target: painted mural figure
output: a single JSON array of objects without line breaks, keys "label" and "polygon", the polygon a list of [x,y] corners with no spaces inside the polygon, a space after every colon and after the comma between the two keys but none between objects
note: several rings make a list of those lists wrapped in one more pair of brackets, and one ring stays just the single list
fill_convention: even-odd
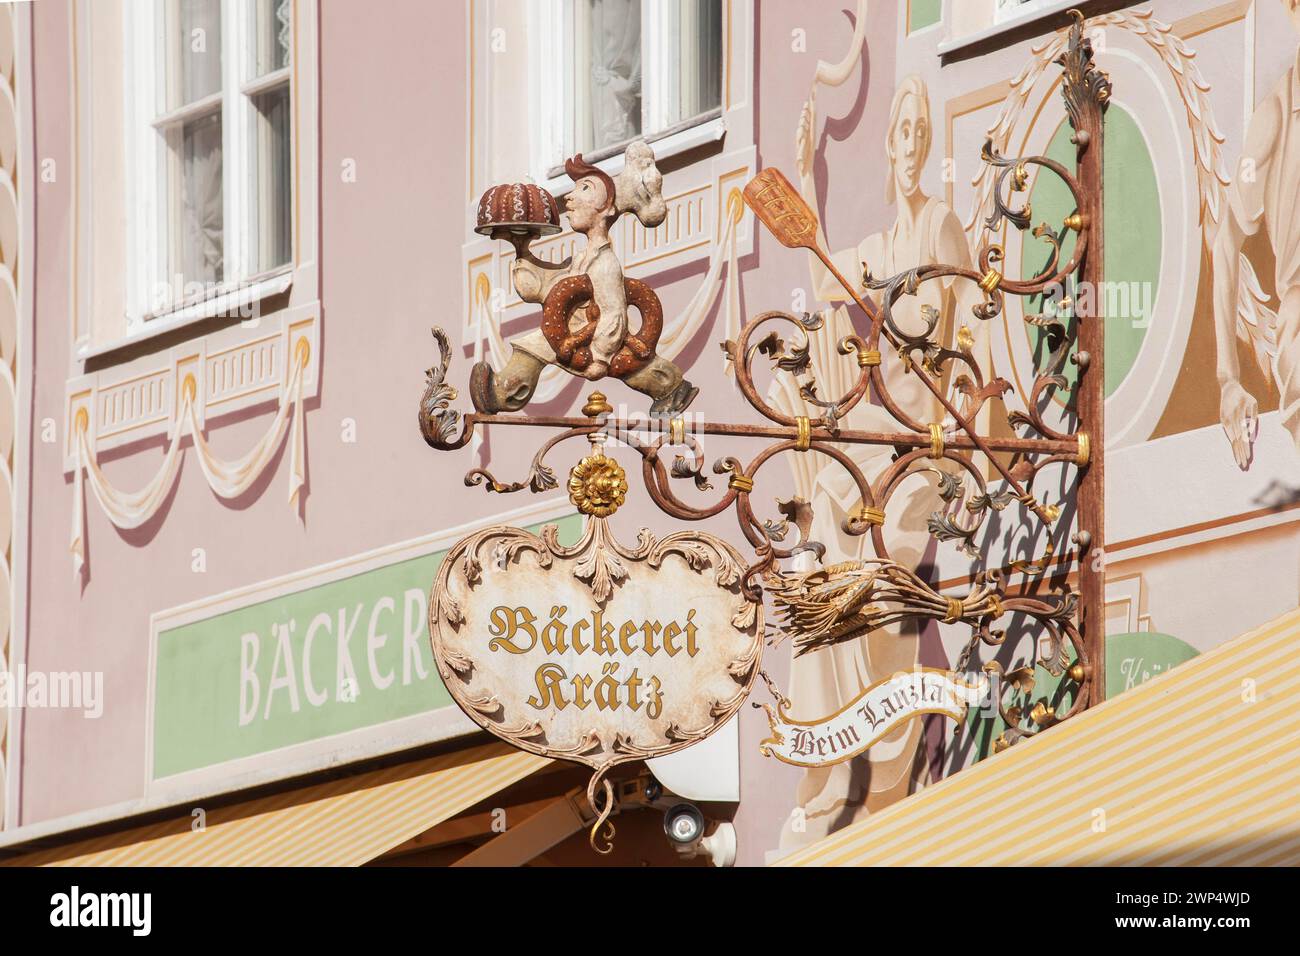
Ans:
[{"label": "painted mural figure", "polygon": [[[878,294],[865,289],[864,271],[879,280],[919,265],[941,262],[973,269],[972,256],[958,216],[941,198],[927,195],[919,181],[932,144],[930,101],[925,81],[915,73],[901,80],[892,102],[885,147],[889,167],[885,185],[887,201],[899,209],[892,226],[868,236],[855,246],[832,254],[832,260],[843,275],[858,283],[858,293],[873,300]],[[892,310],[899,327],[908,332],[922,332],[921,307],[926,306],[940,310],[939,334],[951,340],[955,333],[956,297],[965,290],[948,279],[923,284],[917,295],[900,300]],[[884,372],[890,392],[903,408],[923,421],[935,421],[941,407],[932,394],[899,363],[885,363]],[[801,191],[815,210],[819,206],[812,171],[812,155],[815,120],[815,104],[811,99],[803,110],[796,149]],[[810,256],[815,298],[824,301],[847,301],[849,296],[815,256]]]},{"label": "painted mural figure", "polygon": [[[864,272],[881,279],[922,264],[944,262],[970,268],[972,260],[965,234],[955,213],[944,201],[926,194],[920,181],[932,141],[930,102],[924,79],[914,74],[902,80],[893,99],[885,145],[888,162],[886,198],[899,209],[892,225],[833,255],[836,266],[868,298],[876,295],[865,288]],[[923,721],[909,721],[868,750],[866,758],[807,771],[795,796],[807,826],[796,836],[789,826],[783,828],[782,845],[808,842],[896,801],[924,782]],[[792,660],[789,697],[801,718],[814,718],[839,710],[877,680],[917,666],[920,631],[915,620],[877,630]],[[869,538],[845,535],[840,524],[860,504],[856,487],[846,470],[831,464],[815,475],[811,499],[815,520],[809,537],[827,545],[826,563],[873,556]],[[916,477],[907,481],[891,499],[884,531],[894,560],[914,568],[921,562],[930,540],[926,519],[936,509],[933,483]],[[965,306],[965,290],[947,280],[923,283],[917,295],[898,301],[893,312],[901,329],[923,330],[922,306],[939,310],[938,334],[950,342],[955,334],[959,310]],[[882,368],[889,391],[903,409],[921,421],[940,421],[942,405],[901,362],[886,362]],[[819,208],[813,172],[815,105],[811,98],[804,109],[795,141],[801,193],[813,209]],[[884,408],[863,401],[841,423],[850,428],[889,430],[896,426]],[[870,481],[891,463],[891,448],[853,445],[850,453]],[[816,299],[840,303],[850,298],[815,256],[810,258]],[[852,330],[843,307],[836,309],[827,334],[832,340]]]},{"label": "painted mural figure", "polygon": [[[1213,244],[1213,281],[1218,383],[1220,388],[1220,418],[1239,468],[1249,468],[1258,412],[1257,400],[1241,384],[1236,340],[1239,336],[1251,343],[1266,377],[1272,375],[1280,393],[1280,420],[1300,449],[1300,223],[1293,207],[1300,190],[1300,47],[1296,60],[1251,116],[1237,173],[1228,190],[1228,208]],[[1257,233],[1262,225],[1275,259],[1276,294],[1281,304],[1276,315],[1262,305],[1254,270],[1241,251],[1246,238]],[[1300,33],[1300,0],[1280,0],[1288,10],[1293,25]]]},{"label": "painted mural figure", "polygon": [[[637,140],[626,149],[624,168],[616,178],[583,161],[581,153],[566,161],[565,169],[576,185],[564,200],[571,227],[588,241],[580,253],[556,265],[533,256],[528,246],[540,233],[528,220],[543,220],[543,227],[559,231],[554,198],[536,186],[498,186],[484,195],[479,212],[480,230],[515,244],[516,256],[511,272],[514,289],[523,301],[543,305],[542,328],[511,340],[512,356],[499,373],[484,361],[476,364],[471,372],[470,391],[475,408],[482,413],[520,410],[531,400],[543,369],[553,364],[592,382],[611,375],[653,399],[650,411],[655,416],[673,416],[684,410],[699,392],[673,362],[654,353],[662,325],[662,310],[657,295],[644,283],[624,277],[623,268],[611,244],[610,230],[620,214],[631,211],[646,228],[661,224],[668,213],[662,195],[662,179],[649,146]],[[629,329],[628,306],[639,309],[642,327],[634,333]]]}]

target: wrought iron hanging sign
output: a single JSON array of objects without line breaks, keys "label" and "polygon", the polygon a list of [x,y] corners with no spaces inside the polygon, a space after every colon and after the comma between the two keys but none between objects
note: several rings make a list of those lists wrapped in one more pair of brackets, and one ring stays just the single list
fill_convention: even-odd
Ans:
[{"label": "wrought iron hanging sign", "polygon": [[[438,670],[457,703],[483,728],[523,749],[591,766],[592,845],[607,852],[614,792],[605,774],[620,762],[666,755],[704,739],[736,713],[761,674],[775,697],[763,753],[802,767],[822,766],[857,756],[905,721],[930,712],[960,720],[998,675],[993,699],[1007,728],[995,750],[1015,743],[1101,700],[1103,681],[1102,569],[1087,558],[1103,545],[1103,317],[1067,300],[1068,318],[1025,315],[1028,325],[1052,329],[1052,358],[1007,420],[1013,436],[982,433],[979,416],[1014,386],[980,368],[970,328],[961,324],[952,347],[940,341],[936,310],[920,308],[924,328],[904,327],[895,311],[937,281],[966,284],[979,292],[967,321],[986,322],[1001,314],[1007,295],[1038,296],[1050,288],[1102,283],[1102,117],[1111,92],[1106,76],[1094,68],[1082,16],[1073,11],[1062,88],[1077,151],[1077,175],[1048,157],[1005,158],[987,144],[983,158],[997,172],[988,229],[1031,227],[1031,207],[1004,194],[1027,193],[1031,175],[1057,176],[1072,193],[1076,210],[1059,224],[1040,223],[1032,232],[1048,247],[1047,264],[1031,278],[1004,277],[1001,246],[985,244],[976,267],[925,263],[882,279],[849,280],[820,246],[817,216],[778,170],[763,170],[744,188],[743,200],[781,244],[813,253],[858,308],[852,331],[831,344],[852,370],[843,395],[819,395],[809,356],[822,319],[771,311],[752,318],[723,346],[742,396],[766,424],[701,421],[688,434],[682,414],[698,394],[676,365],[656,352],[664,312],[647,285],[627,278],[609,240],[610,224],[629,211],[650,229],[666,216],[652,150],[642,142],[628,147],[622,172],[614,178],[576,157],[565,165],[575,185],[564,201],[571,224],[588,242],[564,263],[545,262],[528,251],[533,239],[559,229],[559,203],[536,185],[499,186],[483,195],[477,229],[516,246],[511,278],[520,299],[541,305],[541,328],[513,338],[510,359],[496,367],[480,361],[469,375],[474,412],[462,419],[446,376],[452,348],[444,331],[433,329],[441,360],[429,371],[418,419],[426,443],[444,452],[466,446],[480,425],[529,426],[560,430],[540,446],[524,479],[502,483],[485,468],[470,469],[464,481],[502,494],[559,487],[546,455],[567,439],[587,439],[591,450],[568,473],[568,496],[587,521],[581,541],[565,546],[550,527],[539,536],[511,527],[492,527],[458,542],[442,564],[430,601],[430,632]],[[834,714],[801,721],[761,668],[761,648],[788,639],[796,656],[919,619],[970,627],[970,638],[952,671],[917,670],[875,683]],[[903,481],[928,473],[938,476],[928,533],[978,559],[975,534],[992,514],[1017,515],[1045,545],[1045,554],[975,571],[965,593],[944,592],[891,555],[885,531]],[[812,504],[797,497],[779,504],[780,518],[756,515],[753,493],[758,472],[780,455],[816,453],[842,470],[849,501],[841,532],[870,542],[873,556],[823,564],[826,547],[811,538]],[[733,510],[754,560],[712,535],[680,531],[660,536],[643,529],[635,546],[617,542],[606,522],[630,492],[626,474],[604,447],[614,433],[641,459],[644,490],[659,509],[677,521],[700,521]],[[548,365],[592,382],[613,377],[646,396],[663,429],[641,430],[593,392],[579,417],[522,415]],[[711,465],[726,486],[709,504],[691,505],[675,489],[711,492],[701,439],[713,434],[768,442],[748,463],[728,455]],[[1072,683],[1069,706],[1008,706],[1006,693],[1031,688],[1036,664]],[[761,395],[752,366],[764,358],[794,381],[809,415],[783,412]],[[1065,433],[1048,427],[1038,410],[1068,383],[1061,371],[1074,346],[1076,427]],[[1010,632],[1033,636],[1034,659],[1004,674],[997,661],[977,662],[981,647],[1000,648]],[[1038,499],[1032,485],[1048,465],[1067,470],[1075,489],[1072,513]],[[885,425],[870,429],[846,425],[850,411],[875,399]],[[890,451],[870,479],[847,448]],[[659,455],[668,448],[681,449],[668,467]],[[1070,232],[1076,241],[1067,261],[1061,247]],[[1076,576],[1045,577],[1053,564]],[[774,625],[764,633],[764,600]]]}]

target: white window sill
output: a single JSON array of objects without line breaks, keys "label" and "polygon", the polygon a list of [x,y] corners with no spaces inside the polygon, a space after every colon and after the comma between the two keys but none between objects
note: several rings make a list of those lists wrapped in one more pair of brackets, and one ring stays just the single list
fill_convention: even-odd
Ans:
[{"label": "white window sill", "polygon": [[1057,0],[1057,2],[1012,16],[983,29],[958,38],[942,41],[937,48],[937,53],[941,56],[978,44],[988,39],[1041,19],[1047,18],[1081,5],[1081,0]]},{"label": "white window sill", "polygon": [[[660,163],[669,157],[683,153],[695,148],[722,140],[726,133],[726,123],[723,116],[715,117],[658,138],[651,137],[647,139],[653,150],[656,162]],[[574,187],[566,173],[561,173],[538,183],[558,199]],[[593,164],[612,176],[621,171],[623,164],[623,151],[616,153]]]},{"label": "white window sill", "polygon": [[287,291],[293,285],[293,268],[287,266],[284,270],[271,274],[254,282],[143,321],[137,321],[136,328],[125,336],[109,342],[85,345],[76,351],[76,359],[84,360],[104,355],[135,343],[153,338],[189,324],[222,315],[234,315],[241,309],[267,298]]}]

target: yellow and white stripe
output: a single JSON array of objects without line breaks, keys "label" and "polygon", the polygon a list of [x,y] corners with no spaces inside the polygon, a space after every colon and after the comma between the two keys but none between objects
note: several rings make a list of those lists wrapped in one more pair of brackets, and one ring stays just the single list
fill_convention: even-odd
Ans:
[{"label": "yellow and white stripe", "polygon": [[1161,866],[1300,864],[1300,726],[1294,717],[1300,700],[1300,613],[1299,609],[1208,652],[1124,694],[990,758],[874,816],[779,860],[781,866],[954,865],[1128,865]]},{"label": "yellow and white stripe", "polygon": [[190,816],[17,857],[3,863],[9,866],[65,865],[80,866],[254,866],[361,865],[547,765],[550,760],[497,743],[328,782],[206,812],[206,827],[193,831]]}]

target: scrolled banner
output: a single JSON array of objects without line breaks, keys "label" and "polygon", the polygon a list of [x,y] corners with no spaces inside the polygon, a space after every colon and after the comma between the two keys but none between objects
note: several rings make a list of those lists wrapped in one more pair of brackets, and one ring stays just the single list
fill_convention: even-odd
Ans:
[{"label": "scrolled banner", "polygon": [[968,706],[981,704],[990,694],[990,683],[986,674],[972,675],[969,681],[951,671],[924,668],[895,675],[867,688],[856,698],[835,714],[813,721],[801,721],[788,718],[789,701],[781,698],[776,711],[765,704],[772,735],[760,743],[761,753],[789,764],[806,768],[830,766],[860,755],[904,722],[923,714],[940,714],[955,720],[964,720]]}]

